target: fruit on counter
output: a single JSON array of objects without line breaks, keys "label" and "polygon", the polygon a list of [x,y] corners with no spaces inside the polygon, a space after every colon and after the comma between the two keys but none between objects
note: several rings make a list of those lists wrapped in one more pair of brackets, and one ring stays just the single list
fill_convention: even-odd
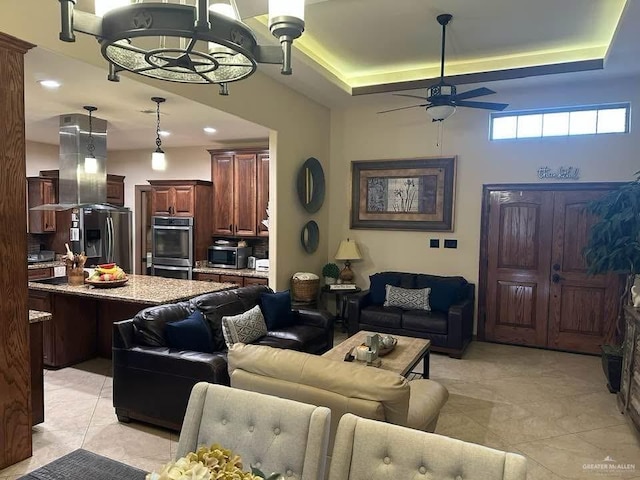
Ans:
[{"label": "fruit on counter", "polygon": [[[114,263],[110,264],[100,265],[95,269],[93,273],[88,279],[90,281],[113,281],[122,280],[127,278],[126,273],[119,267]],[[109,268],[105,268],[105,266],[109,266]]]}]

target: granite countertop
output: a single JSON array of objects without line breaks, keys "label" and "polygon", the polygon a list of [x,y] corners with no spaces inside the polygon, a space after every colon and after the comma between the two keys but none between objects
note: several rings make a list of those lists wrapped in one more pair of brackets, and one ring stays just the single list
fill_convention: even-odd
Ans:
[{"label": "granite countertop", "polygon": [[34,269],[49,268],[54,268],[60,266],[65,266],[65,262],[56,261],[52,261],[50,262],[46,262],[32,263],[28,264],[28,269],[30,270]]},{"label": "granite countertop", "polygon": [[29,323],[37,323],[50,320],[52,318],[52,314],[47,312],[40,311],[34,310],[29,310]]},{"label": "granite countertop", "polygon": [[30,281],[28,285],[29,289],[64,294],[90,297],[99,299],[118,300],[123,302],[140,303],[150,305],[157,305],[176,302],[195,297],[199,295],[238,287],[231,283],[222,283],[175,279],[154,276],[128,275],[128,281],[124,286],[113,288],[97,288],[89,285],[71,286],[67,284],[55,285]]},{"label": "granite countertop", "polygon": [[227,269],[223,268],[203,267],[198,267],[193,269],[193,273],[215,274],[237,276],[242,276],[269,279],[269,272],[257,271],[253,269]]}]

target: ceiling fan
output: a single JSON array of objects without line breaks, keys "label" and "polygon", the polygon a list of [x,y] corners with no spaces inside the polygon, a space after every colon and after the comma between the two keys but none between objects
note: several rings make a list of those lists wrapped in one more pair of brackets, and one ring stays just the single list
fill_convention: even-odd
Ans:
[{"label": "ceiling fan", "polygon": [[452,19],[452,14],[442,14],[437,16],[437,21],[442,27],[441,64],[441,68],[440,79],[438,83],[428,88],[426,97],[406,94],[395,94],[393,95],[420,99],[427,102],[426,103],[382,111],[377,113],[384,113],[418,107],[426,107],[427,113],[432,117],[433,121],[443,121],[454,113],[458,106],[462,107],[475,108],[499,111],[504,110],[509,104],[500,103],[467,101],[472,98],[489,95],[497,93],[487,87],[482,87],[458,94],[454,85],[447,84],[444,80],[445,48],[445,39],[446,27]]}]

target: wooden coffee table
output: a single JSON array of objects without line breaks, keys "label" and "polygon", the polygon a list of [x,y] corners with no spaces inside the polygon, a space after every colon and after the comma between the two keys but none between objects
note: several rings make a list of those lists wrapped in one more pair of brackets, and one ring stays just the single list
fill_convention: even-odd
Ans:
[{"label": "wooden coffee table", "polygon": [[[423,362],[423,378],[429,378],[429,372],[430,340],[404,336],[392,335],[397,339],[397,343],[393,351],[381,358],[382,363],[379,368],[395,372],[405,377],[412,372],[416,365],[422,360]],[[332,349],[323,354],[323,357],[339,361],[344,361],[345,356],[355,347],[365,343],[367,335],[376,332],[360,331]],[[366,363],[354,360],[352,362],[366,366]]]}]

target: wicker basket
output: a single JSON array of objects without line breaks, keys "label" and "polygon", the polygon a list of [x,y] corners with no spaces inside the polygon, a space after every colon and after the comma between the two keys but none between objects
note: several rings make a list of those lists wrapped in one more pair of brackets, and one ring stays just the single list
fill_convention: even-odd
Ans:
[{"label": "wicker basket", "polygon": [[311,280],[302,280],[295,278],[291,278],[291,293],[293,301],[306,302],[313,302],[317,299],[319,287],[319,279]]}]

